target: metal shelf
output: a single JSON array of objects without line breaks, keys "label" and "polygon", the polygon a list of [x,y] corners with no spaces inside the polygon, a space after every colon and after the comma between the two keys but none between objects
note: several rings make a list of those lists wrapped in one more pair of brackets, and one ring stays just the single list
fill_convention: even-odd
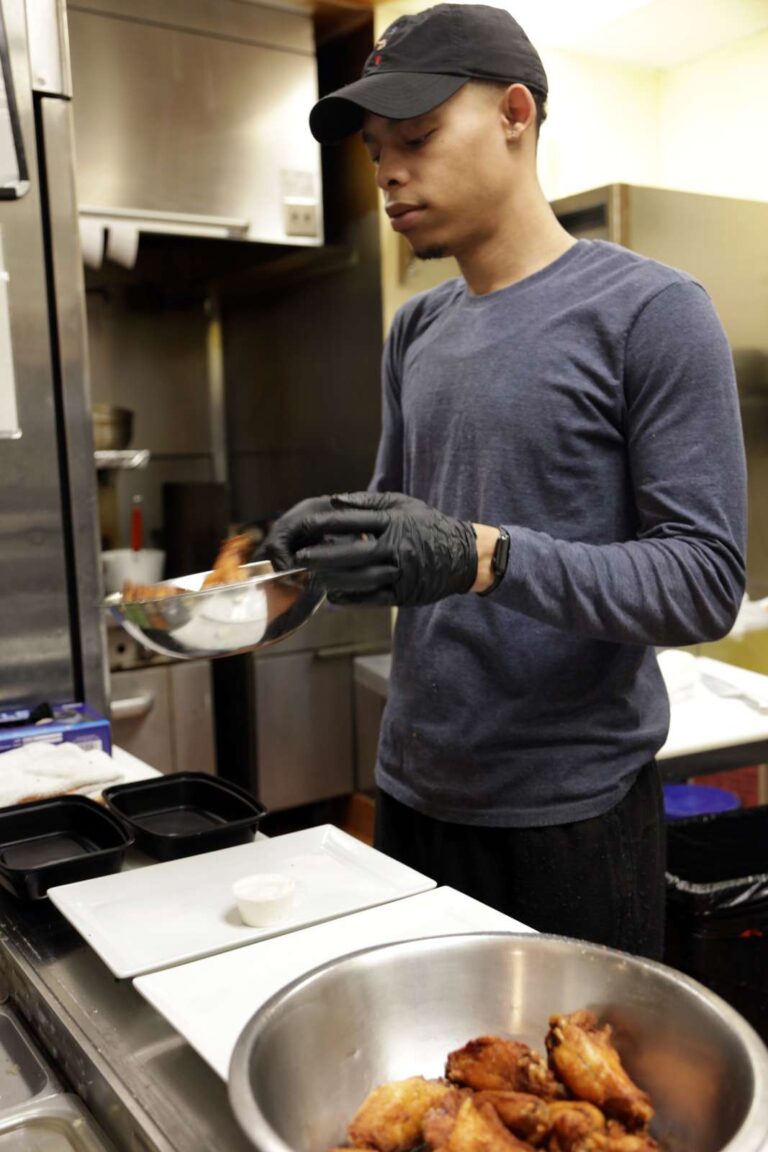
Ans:
[{"label": "metal shelf", "polygon": [[98,450],[94,452],[95,463],[97,470],[132,469],[142,469],[147,467],[150,459],[150,451],[145,449],[127,449],[125,450]]}]

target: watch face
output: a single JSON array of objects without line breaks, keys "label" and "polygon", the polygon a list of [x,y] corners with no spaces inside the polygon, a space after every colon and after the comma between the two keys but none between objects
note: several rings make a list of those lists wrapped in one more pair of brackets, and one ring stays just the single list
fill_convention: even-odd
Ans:
[{"label": "watch face", "polygon": [[506,570],[508,562],[509,549],[510,539],[508,534],[502,529],[495,546],[492,561],[492,570],[499,576],[503,576]]}]

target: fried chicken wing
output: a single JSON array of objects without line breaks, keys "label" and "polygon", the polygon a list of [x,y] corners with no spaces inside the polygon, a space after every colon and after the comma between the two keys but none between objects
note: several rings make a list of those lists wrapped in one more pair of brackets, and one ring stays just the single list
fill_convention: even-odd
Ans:
[{"label": "fried chicken wing", "polygon": [[[223,540],[213,564],[212,569],[205,578],[201,586],[205,589],[242,581],[248,579],[248,572],[242,567],[249,562],[259,541],[257,535],[249,530]],[[122,598],[125,603],[148,600],[161,599],[182,594],[187,590],[183,588],[164,584],[148,585],[125,581],[122,590]]]},{"label": "fried chicken wing", "polygon": [[569,1015],[561,1014],[550,1017],[550,1028],[546,1038],[546,1045],[551,1066],[573,1095],[596,1105],[609,1117],[621,1121],[630,1131],[647,1125],[654,1114],[648,1095],[634,1084],[622,1066],[619,1055],[611,1041],[612,1032],[609,1025],[599,1029],[594,1013],[583,1009]]},{"label": "fried chicken wing", "polygon": [[565,1101],[553,1104],[550,1108],[551,1127],[548,1148],[550,1152],[596,1152],[604,1147],[601,1141],[604,1137],[606,1129],[606,1120],[599,1108],[582,1101]]},{"label": "fried chicken wing", "polygon": [[349,1125],[347,1133],[350,1144],[356,1147],[376,1148],[380,1152],[405,1152],[423,1141],[422,1125],[427,1112],[439,1103],[449,1089],[443,1080],[428,1080],[419,1075],[404,1080],[387,1083],[376,1088],[367,1097]]},{"label": "fried chicken wing", "polygon": [[648,1132],[643,1131],[629,1132],[621,1125],[614,1121],[609,1121],[604,1138],[604,1142],[601,1146],[601,1152],[659,1152],[659,1145]]},{"label": "fried chicken wing", "polygon": [[160,599],[183,594],[185,589],[175,586],[160,584],[149,585],[125,581],[122,588],[122,600],[127,603],[140,601]]},{"label": "fried chicken wing", "polygon": [[225,584],[233,583],[246,579],[248,575],[242,568],[252,554],[254,547],[254,537],[246,531],[228,538],[223,542],[215,559],[211,571],[204,580],[202,587],[207,588]]},{"label": "fried chicken wing", "polygon": [[595,1105],[583,1100],[572,1100],[550,1102],[549,1107],[550,1121],[553,1125],[558,1116],[569,1113],[579,1113],[582,1117],[585,1124],[595,1131],[601,1131],[606,1129],[606,1118],[602,1111]]},{"label": "fried chicken wing", "polygon": [[534,1145],[540,1145],[548,1135],[551,1129],[551,1104],[540,1097],[532,1094],[507,1090],[481,1090],[475,1094],[474,1099],[478,1106],[488,1103],[492,1105],[504,1125],[520,1138]]},{"label": "fried chicken wing", "polygon": [[468,1088],[448,1088],[441,1100],[425,1114],[422,1126],[422,1133],[424,1140],[431,1148],[436,1149],[442,1148],[448,1141],[460,1109],[465,1099],[469,1098],[472,1094]]},{"label": "fried chicken wing", "polygon": [[547,1099],[563,1098],[566,1094],[563,1085],[558,1082],[543,1058],[526,1044],[496,1036],[483,1036],[472,1040],[462,1048],[449,1053],[446,1066],[446,1077],[453,1082],[465,1085],[476,1090],[509,1090],[528,1093]]},{"label": "fried chicken wing", "polygon": [[531,1152],[532,1146],[520,1140],[504,1126],[492,1105],[485,1103],[478,1107],[471,1097],[463,1101],[447,1142],[443,1147],[446,1152]]}]

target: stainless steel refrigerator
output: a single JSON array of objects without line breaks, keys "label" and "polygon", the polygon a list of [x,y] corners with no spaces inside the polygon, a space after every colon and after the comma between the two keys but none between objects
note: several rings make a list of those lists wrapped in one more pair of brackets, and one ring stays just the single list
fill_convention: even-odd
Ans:
[{"label": "stainless steel refrigerator", "polygon": [[103,712],[106,704],[105,645],[101,618],[97,494],[88,388],[83,277],[75,196],[70,78],[64,0],[1,0],[0,55],[3,80],[0,92],[0,703],[80,700]]},{"label": "stainless steel refrigerator", "polygon": [[738,384],[748,468],[749,496],[748,576],[747,589],[753,600],[768,596],[768,203],[631,185],[615,184],[554,201],[552,207],[564,227],[574,236],[612,241],[693,274],[707,289],[718,312],[732,348]]}]

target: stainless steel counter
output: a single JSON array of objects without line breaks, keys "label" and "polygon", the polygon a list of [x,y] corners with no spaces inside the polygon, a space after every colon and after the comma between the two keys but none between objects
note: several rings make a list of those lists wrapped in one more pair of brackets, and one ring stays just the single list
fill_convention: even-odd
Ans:
[{"label": "stainless steel counter", "polygon": [[23,905],[5,894],[0,895],[0,971],[3,989],[29,1023],[40,1044],[122,1152],[249,1152],[249,1145],[239,1131],[230,1108],[225,1084],[134,989],[130,981],[118,981],[48,900]]}]

